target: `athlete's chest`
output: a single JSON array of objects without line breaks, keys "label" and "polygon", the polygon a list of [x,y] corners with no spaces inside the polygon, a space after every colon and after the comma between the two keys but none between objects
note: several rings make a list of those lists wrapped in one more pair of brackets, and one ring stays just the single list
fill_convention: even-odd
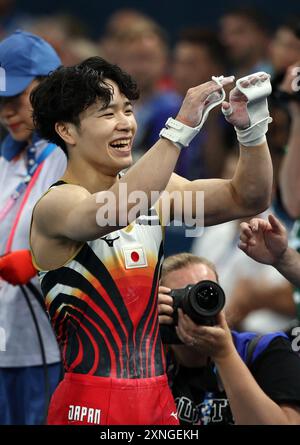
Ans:
[{"label": "athlete's chest", "polygon": [[140,222],[139,218],[137,221],[124,229],[115,231],[94,241],[88,243],[90,247],[104,264],[109,268],[116,267],[129,271],[134,269],[154,267],[158,260],[162,255],[162,230],[160,224],[145,224],[146,220],[142,219]]}]

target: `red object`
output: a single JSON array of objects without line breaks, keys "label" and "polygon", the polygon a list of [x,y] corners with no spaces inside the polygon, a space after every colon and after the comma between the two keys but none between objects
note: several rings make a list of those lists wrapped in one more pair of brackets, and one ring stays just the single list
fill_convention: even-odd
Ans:
[{"label": "red object", "polygon": [[131,257],[132,261],[137,262],[139,261],[139,254],[135,251],[131,253]]},{"label": "red object", "polygon": [[167,377],[163,375],[157,377],[138,379],[121,379],[106,377],[100,377],[83,374],[71,373],[65,373],[64,379],[59,385],[53,395],[49,407],[47,423],[51,425],[146,425],[178,425],[175,403],[168,384]]},{"label": "red object", "polygon": [[23,285],[29,282],[37,273],[37,271],[33,265],[31,255],[29,250],[19,250],[12,252],[8,253],[0,257],[0,277],[4,280],[13,285]]}]

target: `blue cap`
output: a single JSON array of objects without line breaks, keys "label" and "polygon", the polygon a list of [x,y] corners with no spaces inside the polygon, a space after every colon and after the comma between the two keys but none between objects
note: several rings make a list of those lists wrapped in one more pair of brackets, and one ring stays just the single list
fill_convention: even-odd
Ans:
[{"label": "blue cap", "polygon": [[8,97],[17,95],[23,92],[36,77],[46,75],[57,68],[62,64],[60,59],[54,49],[43,39],[35,35],[24,31],[18,30],[0,42],[0,96]]}]

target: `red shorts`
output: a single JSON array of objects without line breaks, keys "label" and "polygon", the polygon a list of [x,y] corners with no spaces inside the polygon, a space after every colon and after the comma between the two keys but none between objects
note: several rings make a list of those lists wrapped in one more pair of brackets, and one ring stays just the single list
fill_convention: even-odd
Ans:
[{"label": "red shorts", "polygon": [[120,379],[94,376],[72,373],[66,373],[64,378],[52,396],[49,408],[47,423],[51,425],[57,424],[64,425],[68,424],[75,425],[178,425],[176,406],[165,375],[156,377],[141,379]]}]

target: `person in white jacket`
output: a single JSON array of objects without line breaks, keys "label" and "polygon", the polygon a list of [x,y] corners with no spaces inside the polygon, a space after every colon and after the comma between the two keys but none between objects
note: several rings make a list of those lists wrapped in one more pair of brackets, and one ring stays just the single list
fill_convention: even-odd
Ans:
[{"label": "person in white jacket", "polygon": [[0,335],[0,424],[39,424],[43,423],[49,399],[60,378],[60,354],[57,343],[47,316],[42,307],[42,298],[39,302],[40,288],[29,252],[29,239],[30,219],[33,206],[50,185],[62,175],[66,165],[66,157],[59,148],[43,139],[33,130],[32,113],[29,96],[34,87],[51,71],[61,65],[61,61],[52,47],[38,36],[22,31],[16,31],[0,43],[1,80],[0,85],[0,122],[8,133],[1,145],[0,172]]}]

